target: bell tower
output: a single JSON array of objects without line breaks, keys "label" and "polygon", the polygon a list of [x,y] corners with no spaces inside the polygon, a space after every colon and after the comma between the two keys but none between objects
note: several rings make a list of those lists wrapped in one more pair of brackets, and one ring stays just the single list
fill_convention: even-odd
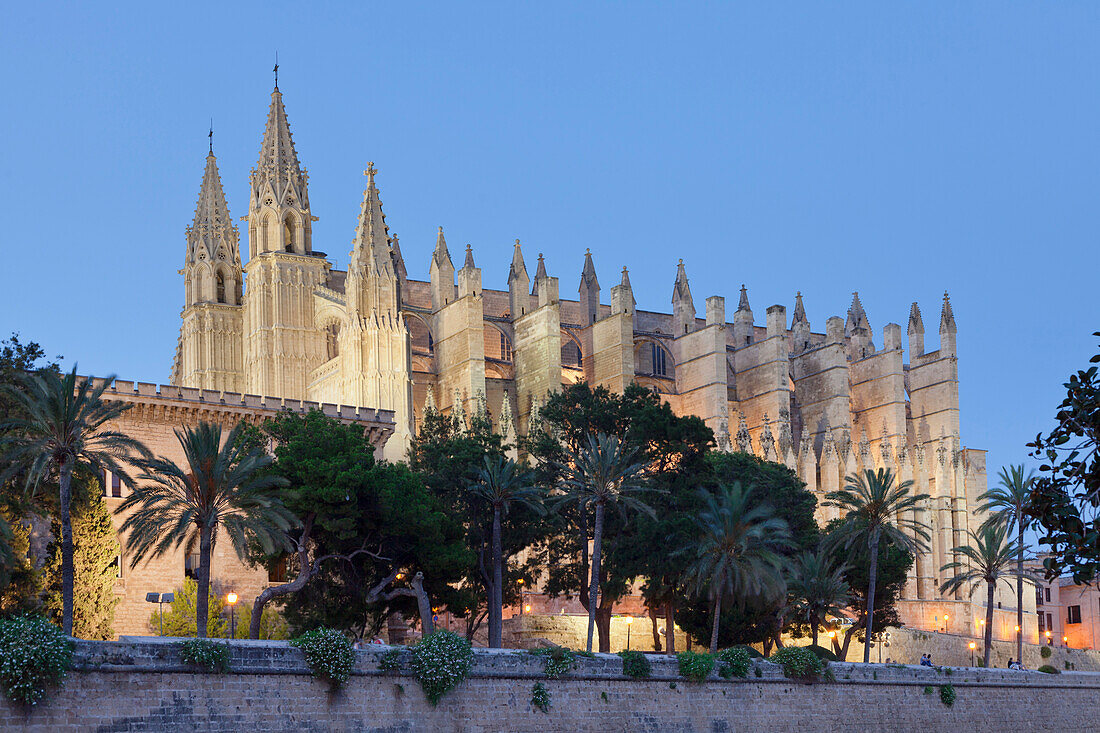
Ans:
[{"label": "bell tower", "polygon": [[310,210],[308,192],[308,174],[301,168],[291,135],[281,92],[276,84],[273,91],[258,161],[250,175],[250,200],[248,216],[249,259],[244,268],[247,284],[243,302],[245,389],[248,393],[306,400],[311,371],[327,359],[323,333],[314,324],[313,291],[326,282],[330,265],[322,253],[313,252],[311,234],[313,218]]}]

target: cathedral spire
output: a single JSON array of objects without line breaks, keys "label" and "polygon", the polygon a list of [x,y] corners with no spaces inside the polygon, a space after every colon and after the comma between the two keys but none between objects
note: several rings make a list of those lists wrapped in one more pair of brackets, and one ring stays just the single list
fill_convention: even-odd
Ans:
[{"label": "cathedral spire", "polygon": [[540,283],[548,277],[544,261],[544,256],[542,252],[538,253],[537,266],[532,288],[531,294],[537,296],[538,294]]},{"label": "cathedral spire", "polygon": [[475,266],[474,260],[472,252],[472,246],[468,243],[466,246],[466,251],[465,255],[464,268],[474,268]]},{"label": "cathedral spire", "polygon": [[809,324],[805,311],[801,291],[796,292],[795,305],[792,321],[792,325],[797,324]]},{"label": "cathedral spire", "polygon": [[256,170],[260,177],[271,182],[275,193],[280,196],[288,183],[300,187],[303,182],[303,175],[291,134],[281,92],[276,85],[272,93],[270,106]]},{"label": "cathedral spire", "polygon": [[953,312],[948,293],[945,291],[943,298],[943,303],[941,309],[940,332],[955,332],[957,329]]},{"label": "cathedral spire", "polygon": [[598,320],[599,314],[600,289],[590,249],[586,249],[585,258],[578,290],[582,324],[588,326]]},{"label": "cathedral spire", "polygon": [[672,300],[675,322],[678,326],[676,332],[677,336],[688,333],[694,330],[696,312],[689,286],[683,259],[679,259]]},{"label": "cathedral spire", "polygon": [[364,267],[375,272],[393,274],[393,260],[390,249],[390,241],[378,189],[375,183],[376,169],[371,161],[363,174],[368,177],[368,187],[364,192],[351,257],[352,266]]},{"label": "cathedral spire", "polygon": [[433,262],[440,266],[445,262],[453,267],[453,264],[450,257],[442,226],[438,227],[437,239],[433,255]]},{"label": "cathedral spire", "polygon": [[846,330],[849,334],[860,329],[870,332],[870,326],[857,291],[853,293],[853,299],[847,315]]},{"label": "cathedral spire", "polygon": [[432,256],[429,268],[429,273],[433,311],[437,311],[451,302],[456,297],[455,278],[455,270],[447,246],[442,226],[438,228],[436,247]]},{"label": "cathedral spire", "polygon": [[313,217],[309,209],[308,190],[308,174],[301,168],[290,131],[281,93],[277,87],[273,91],[257,164],[250,172],[249,238],[251,255],[269,252],[283,252],[305,255],[312,254],[311,234]]},{"label": "cathedral spire", "polygon": [[183,272],[185,279],[185,307],[206,301],[240,306],[242,277],[238,240],[239,234],[231,219],[215,157],[212,151],[207,154],[203,178],[192,224],[186,230],[187,247]]},{"label": "cathedral spire", "polygon": [[597,277],[590,249],[586,248],[584,265],[582,271],[582,284],[586,283],[599,289]]},{"label": "cathedral spire", "polygon": [[742,284],[740,291],[740,295],[738,307],[737,311],[751,311],[748,298],[746,285]]},{"label": "cathedral spire", "polygon": [[515,242],[512,262],[510,267],[507,281],[510,287],[517,278],[527,279],[528,277],[521,249],[520,239],[516,238]]}]

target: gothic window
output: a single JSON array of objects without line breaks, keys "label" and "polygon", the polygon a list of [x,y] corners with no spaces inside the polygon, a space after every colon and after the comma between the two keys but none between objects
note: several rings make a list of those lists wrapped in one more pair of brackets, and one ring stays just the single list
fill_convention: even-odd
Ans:
[{"label": "gothic window", "polygon": [[664,349],[657,344],[651,344],[651,356],[653,368],[653,374],[657,376],[668,376],[667,359],[667,355]]},{"label": "gothic window", "polygon": [[216,275],[216,301],[219,303],[226,303],[226,291],[223,273],[219,271]]},{"label": "gothic window", "polygon": [[339,324],[333,323],[325,328],[327,355],[327,359],[332,359],[339,355],[338,336],[339,338]]},{"label": "gothic window", "polygon": [[578,344],[570,338],[567,338],[561,349],[561,362],[563,366],[567,366],[580,367],[582,362],[582,356],[580,348]]},{"label": "gothic window", "polygon": [[427,335],[427,339],[428,349],[429,354],[434,354],[434,340],[429,330]]},{"label": "gothic window", "polygon": [[500,358],[504,361],[511,362],[513,358],[513,354],[511,345],[506,334],[502,332],[500,334]]},{"label": "gothic window", "polygon": [[284,221],[284,243],[286,252],[295,252],[295,232],[292,217],[288,216]]}]

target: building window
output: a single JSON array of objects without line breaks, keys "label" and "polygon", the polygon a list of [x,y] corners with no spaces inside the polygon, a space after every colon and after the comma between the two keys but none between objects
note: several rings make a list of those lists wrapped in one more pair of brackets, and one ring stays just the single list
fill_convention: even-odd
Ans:
[{"label": "building window", "polygon": [[1038,615],[1038,631],[1041,637],[1046,629],[1045,614],[1041,612]]},{"label": "building window", "polygon": [[651,344],[651,356],[653,367],[653,374],[657,376],[667,376],[668,371],[667,366],[667,355],[664,349],[657,344]]},{"label": "building window", "polygon": [[1046,626],[1047,630],[1053,631],[1054,627],[1051,613],[1046,613]]},{"label": "building window", "polygon": [[1036,605],[1039,606],[1043,605],[1043,588],[1036,586]]},{"label": "building window", "polygon": [[500,334],[500,358],[504,361],[511,362],[513,358],[512,348],[507,335],[502,332]]},{"label": "building window", "polygon": [[218,272],[216,275],[216,301],[219,303],[226,303],[226,297],[225,280],[222,273]]},{"label": "building window", "polygon": [[197,554],[189,554],[185,556],[185,568],[184,566],[185,577],[198,580],[198,576],[200,560],[200,556]]},{"label": "building window", "polygon": [[121,497],[122,493],[121,488],[121,481],[120,476],[116,474],[112,474],[111,481],[111,496],[117,498]]},{"label": "building window", "polygon": [[1044,588],[1045,601],[1048,603],[1052,600],[1051,599],[1050,587]]},{"label": "building window", "polygon": [[107,488],[107,472],[104,470],[100,470],[100,477],[102,492],[103,497],[108,495]]},{"label": "building window", "polygon": [[567,339],[561,350],[561,360],[563,365],[578,367],[582,364],[582,356],[580,348],[575,341],[571,339]]},{"label": "building window", "polygon": [[1067,623],[1072,624],[1081,624],[1081,609],[1080,605],[1067,606]]},{"label": "building window", "polygon": [[339,333],[339,324],[333,323],[325,327],[327,359],[332,359],[339,355],[339,347],[338,343]]}]

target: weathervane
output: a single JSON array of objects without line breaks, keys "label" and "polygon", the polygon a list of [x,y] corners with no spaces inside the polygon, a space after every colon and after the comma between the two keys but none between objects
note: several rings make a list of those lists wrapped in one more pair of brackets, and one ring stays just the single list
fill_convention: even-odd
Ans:
[{"label": "weathervane", "polygon": [[278,61],[278,54],[276,50],[276,55],[275,64],[273,68],[274,78],[275,84],[275,88],[278,89],[278,70],[279,66]]},{"label": "weathervane", "polygon": [[212,139],[213,135],[212,122],[212,117],[210,121],[210,126],[208,134],[209,142],[209,153],[212,154]]}]

